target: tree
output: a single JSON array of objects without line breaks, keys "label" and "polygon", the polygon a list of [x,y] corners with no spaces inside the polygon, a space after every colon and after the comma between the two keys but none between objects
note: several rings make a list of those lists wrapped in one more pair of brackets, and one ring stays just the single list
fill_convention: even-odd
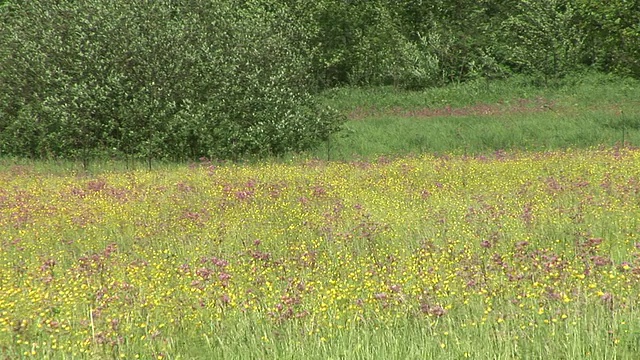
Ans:
[{"label": "tree", "polygon": [[630,76],[640,78],[640,3],[636,1],[615,0],[611,1],[581,0],[575,0],[581,30],[585,35],[585,45],[581,60],[586,64],[595,66],[604,71],[611,71]]},{"label": "tree", "polygon": [[577,67],[584,36],[576,25],[576,11],[570,0],[522,0],[517,3],[510,15],[502,24],[502,30],[499,35],[503,40],[501,44],[501,51],[504,56],[504,61],[517,72],[522,72],[541,77],[546,82],[550,79],[558,79]]},{"label": "tree", "polygon": [[275,1],[247,1],[219,0],[206,2],[194,0],[173,0],[116,2],[93,0],[17,0],[1,9],[0,20],[4,25],[0,31],[0,134],[1,153],[37,157],[61,156],[87,159],[98,155],[111,154],[152,158],[184,159],[205,156],[215,158],[235,158],[247,155],[279,155],[312,147],[338,128],[342,118],[332,111],[318,106],[309,95],[309,65],[306,43],[297,42],[302,24],[292,17],[289,7]]}]

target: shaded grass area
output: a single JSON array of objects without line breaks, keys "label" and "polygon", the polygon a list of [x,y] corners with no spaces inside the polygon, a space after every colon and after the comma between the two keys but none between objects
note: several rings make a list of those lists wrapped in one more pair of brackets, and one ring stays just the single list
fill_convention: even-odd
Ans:
[{"label": "shaded grass area", "polygon": [[[243,359],[252,358],[275,359],[379,359],[402,360],[435,359],[543,359],[551,357],[562,359],[634,359],[640,339],[636,334],[628,334],[632,326],[620,325],[624,319],[591,306],[588,318],[566,321],[559,316],[554,323],[532,320],[532,325],[522,328],[509,320],[498,323],[477,323],[459,329],[461,323],[469,319],[443,319],[436,321],[401,320],[392,325],[349,327],[321,337],[301,334],[299,325],[288,324],[277,326],[258,324],[248,319],[238,321],[234,325],[211,330],[225,332],[225,336],[205,335],[190,344],[195,346],[183,348],[185,352],[175,359]],[[476,310],[483,312],[483,308],[479,305]]]},{"label": "shaded grass area", "polygon": [[335,160],[426,153],[476,154],[507,150],[542,151],[567,148],[586,148],[595,146],[640,145],[640,82],[601,75],[590,75],[552,87],[541,88],[528,84],[524,79],[514,79],[495,82],[482,81],[419,92],[404,92],[389,88],[365,89],[337,89],[323,95],[323,101],[340,110],[350,118],[342,130],[310,155],[314,157]]},{"label": "shaded grass area", "polygon": [[461,107],[483,103],[513,102],[519,99],[546,98],[562,98],[566,104],[585,105],[594,105],[600,103],[613,103],[639,100],[637,92],[639,84],[637,80],[626,78],[621,78],[610,75],[588,73],[568,78],[552,86],[538,86],[525,77],[516,77],[504,80],[482,80],[459,84],[452,84],[444,87],[427,89],[423,91],[407,91],[389,87],[365,88],[339,88],[330,90],[318,96],[322,101],[341,111],[348,113],[359,107],[371,109],[383,110],[399,107],[407,109],[417,109],[427,107],[435,108],[447,106],[456,107]]}]

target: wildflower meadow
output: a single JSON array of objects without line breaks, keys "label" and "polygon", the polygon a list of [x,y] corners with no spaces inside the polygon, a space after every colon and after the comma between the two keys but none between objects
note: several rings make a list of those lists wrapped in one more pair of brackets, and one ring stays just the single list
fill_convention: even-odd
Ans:
[{"label": "wildflower meadow", "polygon": [[501,152],[483,156],[425,155],[366,161],[332,162],[313,160],[292,163],[228,164],[204,161],[190,166],[96,173],[46,172],[31,166],[5,165],[0,171],[0,353],[2,359],[225,359],[270,358],[339,359],[395,358],[400,359],[633,358],[640,349],[640,150],[631,148],[593,149],[529,153]]}]

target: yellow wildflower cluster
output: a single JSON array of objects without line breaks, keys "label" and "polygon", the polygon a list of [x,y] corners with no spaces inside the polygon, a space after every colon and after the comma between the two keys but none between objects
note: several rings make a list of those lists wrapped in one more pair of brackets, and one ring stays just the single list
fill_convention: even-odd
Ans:
[{"label": "yellow wildflower cluster", "polygon": [[[164,357],[184,350],[176,339],[210,339],[238,320],[276,326],[296,325],[308,336],[325,340],[345,328],[382,327],[415,320],[431,326],[470,331],[485,326],[515,341],[529,337],[533,328],[548,327],[550,333],[561,332],[588,312],[618,321],[635,310],[640,294],[640,152],[633,150],[594,150],[530,154],[498,154],[486,158],[421,156],[390,161],[339,163],[312,161],[296,164],[216,165],[208,163],[170,170],[117,172],[94,176],[50,175],[24,166],[0,170],[0,343],[8,356],[58,357],[63,356]],[[438,347],[447,352],[455,337],[447,330],[439,334]],[[267,344],[272,334],[263,334],[261,339]]]}]

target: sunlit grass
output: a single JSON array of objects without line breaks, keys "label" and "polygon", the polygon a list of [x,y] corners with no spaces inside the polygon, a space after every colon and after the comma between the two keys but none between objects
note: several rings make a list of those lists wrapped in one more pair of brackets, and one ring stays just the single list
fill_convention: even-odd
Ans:
[{"label": "sunlit grass", "polygon": [[162,169],[104,172],[94,176],[61,172],[53,174],[28,165],[3,167],[0,177],[0,353],[11,358],[306,358],[542,358],[630,358],[638,351],[640,282],[640,152],[632,149],[590,150],[538,153],[497,153],[491,156],[421,156],[371,162],[328,163],[319,160],[293,164],[217,165],[210,163]]},{"label": "sunlit grass", "polygon": [[636,80],[619,78],[598,74],[570,77],[553,87],[535,87],[524,78],[490,81],[485,80],[412,92],[389,88],[360,89],[356,88],[334,89],[321,95],[322,101],[342,111],[349,119],[342,131],[334,135],[320,147],[309,153],[312,157],[334,160],[375,159],[381,156],[414,155],[428,153],[471,155],[486,154],[501,150],[514,151],[549,151],[569,148],[610,147],[625,144],[640,146],[640,83]]}]

